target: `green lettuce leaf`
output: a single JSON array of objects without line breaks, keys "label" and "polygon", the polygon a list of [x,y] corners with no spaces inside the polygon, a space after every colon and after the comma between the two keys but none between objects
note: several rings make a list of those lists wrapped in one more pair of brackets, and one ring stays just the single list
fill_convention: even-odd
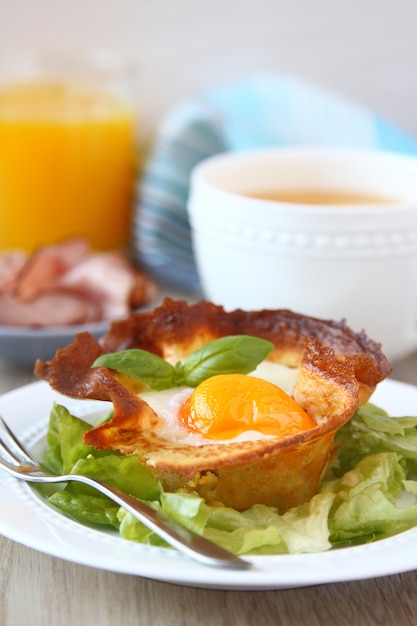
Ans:
[{"label": "green lettuce leaf", "polygon": [[231,509],[219,507],[210,509],[208,520],[204,535],[208,538],[236,554],[267,554],[317,552],[326,550],[331,547],[327,522],[329,511],[335,496],[327,493],[314,496],[309,502],[288,511],[281,516],[273,506],[257,505],[241,513]]},{"label": "green lettuce leaf", "polygon": [[[202,498],[190,493],[166,493],[162,492],[160,496],[160,501],[148,502],[153,508],[162,514],[162,516],[167,516],[200,535],[204,534],[204,529],[207,521],[209,509]],[[168,547],[166,543],[129,513],[122,509],[119,512],[120,528],[119,533],[123,538],[150,544],[153,545],[162,545]]]},{"label": "green lettuce leaf", "polygon": [[[161,489],[153,476],[140,462],[137,456],[120,456],[111,454],[101,458],[96,458],[91,455],[84,459],[80,459],[74,466],[71,473],[84,475],[97,478],[110,485],[116,487],[122,491],[142,500],[153,500],[160,496]],[[67,484],[64,490],[57,491],[48,499],[53,505],[72,517],[85,522],[119,527],[118,509],[121,507],[92,487],[82,483],[72,482]]]},{"label": "green lettuce leaf", "polygon": [[[55,474],[71,473],[87,475],[98,478],[139,499],[159,499],[161,488],[153,476],[140,462],[136,455],[127,456],[107,451],[97,451],[83,442],[83,434],[90,429],[91,425],[77,417],[72,416],[66,408],[54,403],[50,416],[47,439],[46,463]],[[120,507],[110,499],[93,488],[81,483],[71,482],[63,489],[58,490],[48,498],[52,505],[82,522],[119,527],[118,511]]]},{"label": "green lettuce leaf", "polygon": [[410,494],[417,493],[417,481],[406,481],[404,468],[397,453],[378,453],[364,458],[350,471],[345,473],[342,478],[323,484],[322,489],[335,494],[335,500],[329,518],[330,538],[333,546],[343,544],[347,545],[371,541],[393,535],[417,524],[417,505],[413,496],[410,504],[404,505],[400,499],[405,488]]},{"label": "green lettuce leaf", "polygon": [[[151,500],[159,498],[161,490],[155,478],[141,463],[137,455],[122,456],[111,454],[101,458],[96,458],[91,455],[84,459],[80,459],[72,469],[72,474],[80,474],[99,479],[108,484],[136,498],[146,500]],[[81,483],[76,483],[79,490],[86,493],[97,492],[93,488]]]},{"label": "green lettuce leaf", "polygon": [[56,474],[69,473],[78,460],[85,457],[89,454],[95,452],[93,448],[84,444],[83,437],[84,433],[92,427],[84,421],[76,417],[72,416],[64,406],[54,403],[51,411],[47,436],[47,442],[46,463]]},{"label": "green lettuce leaf", "polygon": [[399,454],[405,463],[407,472],[417,473],[417,417],[391,417],[382,409],[369,403],[358,409],[353,418],[337,433],[336,443],[341,445],[338,457],[338,468],[333,469],[334,473],[340,476],[350,469],[359,461],[368,455],[383,452],[395,452]]},{"label": "green lettuce leaf", "polygon": [[49,499],[52,505],[59,509],[67,515],[85,524],[108,526],[119,529],[119,521],[118,514],[120,507],[111,500],[96,492],[97,495],[91,494],[84,494],[78,489],[79,483],[70,483],[65,489],[56,491]]},{"label": "green lettuce leaf", "polygon": [[[236,554],[271,554],[319,552],[333,548],[363,543],[387,537],[417,525],[417,417],[391,418],[380,408],[367,404],[338,432],[336,461],[330,466],[317,494],[307,503],[280,514],[275,507],[257,505],[242,513],[228,507],[210,507],[196,494],[164,492],[153,476],[140,462],[138,457],[106,452],[98,452],[83,443],[83,434],[90,426],[58,405],[53,405],[47,439],[47,462],[56,473],[65,471],[95,476],[142,500],[146,500],[153,508]],[[117,528],[122,538],[151,545],[166,546],[165,542],[123,509],[85,484],[69,483],[65,489],[56,491],[50,498],[52,504],[81,522]]]},{"label": "green lettuce leaf", "polygon": [[[236,554],[269,554],[324,551],[330,548],[327,520],[329,511],[334,498],[333,494],[319,494],[309,502],[282,515],[273,507],[257,505],[242,513],[227,507],[209,507],[198,495],[182,493],[162,493],[160,506],[153,502],[154,508],[169,516],[187,528],[191,529]],[[157,540],[149,530],[128,513],[122,511],[118,516],[122,521],[120,529],[121,536],[127,539],[155,544]]]}]

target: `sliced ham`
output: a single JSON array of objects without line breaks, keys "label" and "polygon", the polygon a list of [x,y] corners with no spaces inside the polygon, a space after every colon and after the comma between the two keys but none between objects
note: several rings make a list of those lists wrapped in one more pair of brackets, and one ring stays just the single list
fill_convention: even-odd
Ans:
[{"label": "sliced ham", "polygon": [[152,301],[156,296],[156,287],[151,279],[132,264],[126,255],[117,252],[99,253],[92,253],[84,239],[72,239],[55,246],[42,247],[28,258],[22,254],[18,257],[5,256],[0,262],[0,324],[39,327],[81,324],[103,320],[111,320],[125,317],[135,308],[139,308]]},{"label": "sliced ham", "polygon": [[[74,289],[81,293],[88,294],[101,306],[103,318],[110,319],[124,317],[129,311],[129,304],[130,296],[134,289],[138,278],[124,255],[115,252],[99,254],[89,257],[74,267],[62,277],[59,282],[61,286]],[[145,282],[142,277],[141,283]]]},{"label": "sliced ham", "polygon": [[27,259],[25,253],[18,251],[12,251],[10,252],[6,252],[0,255],[0,293],[12,291],[15,287],[20,274],[26,263]]},{"label": "sliced ham", "polygon": [[94,301],[86,299],[74,293],[62,292],[58,291],[41,294],[31,301],[21,301],[8,294],[0,294],[0,321],[2,325],[33,327],[44,327],[63,326],[88,323],[97,320],[101,312],[99,307]]},{"label": "sliced ham", "polygon": [[62,277],[75,266],[89,256],[89,250],[87,242],[81,238],[67,240],[60,244],[54,246],[40,247],[28,260],[20,275],[15,291],[16,296],[23,300],[30,300],[42,293],[59,282]]}]

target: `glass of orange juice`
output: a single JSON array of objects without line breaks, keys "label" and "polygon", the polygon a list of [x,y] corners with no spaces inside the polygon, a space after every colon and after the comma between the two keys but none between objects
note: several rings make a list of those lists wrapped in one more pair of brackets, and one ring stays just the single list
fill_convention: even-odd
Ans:
[{"label": "glass of orange juice", "polygon": [[128,245],[136,171],[136,132],[135,73],[132,67],[108,53],[96,52],[89,55],[47,54],[6,56],[0,59],[0,250],[21,249],[30,252],[40,245],[52,244],[74,236],[85,236],[94,250],[120,249]]}]

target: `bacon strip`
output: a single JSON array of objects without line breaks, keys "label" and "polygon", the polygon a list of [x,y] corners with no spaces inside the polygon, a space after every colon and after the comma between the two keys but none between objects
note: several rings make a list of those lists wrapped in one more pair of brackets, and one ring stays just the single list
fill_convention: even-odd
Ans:
[{"label": "bacon strip", "polygon": [[131,391],[116,378],[107,367],[91,367],[97,357],[103,354],[103,349],[94,337],[89,332],[77,333],[73,343],[66,347],[58,350],[55,357],[49,362],[36,361],[34,373],[41,378],[47,380],[51,386],[63,394],[71,397],[85,399],[93,399],[113,402],[114,414],[112,421],[132,422],[137,426],[138,419],[142,413],[146,413],[153,425],[158,419],[152,409],[135,393]]}]

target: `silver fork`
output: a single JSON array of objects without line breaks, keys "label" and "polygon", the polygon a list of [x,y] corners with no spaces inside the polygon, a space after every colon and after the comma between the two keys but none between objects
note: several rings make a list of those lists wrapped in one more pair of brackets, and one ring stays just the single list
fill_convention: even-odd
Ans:
[{"label": "silver fork", "polygon": [[133,497],[97,479],[82,475],[69,474],[57,476],[43,472],[40,467],[38,462],[29,452],[13,433],[0,415],[0,424],[3,434],[0,438],[0,468],[17,479],[35,483],[61,483],[73,481],[84,483],[95,488],[121,506],[172,546],[187,555],[206,565],[224,568],[247,569],[251,567],[251,563],[236,556],[201,536],[170,519],[162,516],[149,506]]}]

